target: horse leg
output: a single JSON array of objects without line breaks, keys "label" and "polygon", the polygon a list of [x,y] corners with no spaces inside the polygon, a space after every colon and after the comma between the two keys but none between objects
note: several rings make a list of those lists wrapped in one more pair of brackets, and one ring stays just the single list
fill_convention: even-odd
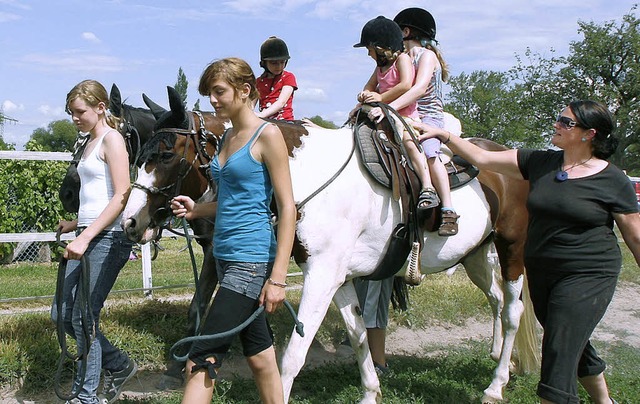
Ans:
[{"label": "horse leg", "polygon": [[[281,373],[285,402],[288,402],[294,380],[304,365],[306,356],[313,340],[327,312],[333,297],[345,281],[345,273],[344,262],[348,261],[343,254],[336,254],[334,250],[330,257],[319,255],[314,256],[310,262],[301,265],[304,275],[304,280],[300,303],[298,310],[298,318],[304,325],[304,338],[293,331],[283,354],[281,362]],[[358,304],[353,285],[349,282],[354,305]],[[326,268],[336,268],[330,271]],[[364,329],[364,324],[360,325]]]},{"label": "horse leg", "polygon": [[522,274],[516,281],[504,281],[504,307],[502,313],[502,324],[504,333],[504,337],[501,354],[491,384],[484,390],[483,403],[491,403],[503,400],[502,392],[509,380],[509,374],[511,363],[511,356],[521,317],[524,310],[524,306],[520,299],[523,282]]},{"label": "horse leg", "polygon": [[379,380],[370,353],[364,321],[361,315],[361,310],[358,306],[358,299],[352,281],[348,281],[337,290],[333,300],[341,314],[346,326],[351,344],[354,350],[360,370],[361,378],[361,382],[364,392],[362,403],[376,403],[381,402],[382,397]]},{"label": "horse leg", "polygon": [[503,292],[498,278],[489,261],[488,254],[490,243],[486,243],[480,246],[462,261],[466,272],[471,281],[484,293],[490,305],[493,318],[493,336],[490,357],[497,362],[501,355],[503,340],[503,333],[501,315],[503,310],[504,300]]}]

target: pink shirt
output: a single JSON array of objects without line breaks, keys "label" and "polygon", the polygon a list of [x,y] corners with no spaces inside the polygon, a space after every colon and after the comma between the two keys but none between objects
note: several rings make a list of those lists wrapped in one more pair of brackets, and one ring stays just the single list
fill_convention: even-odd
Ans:
[{"label": "pink shirt", "polygon": [[[378,85],[378,90],[380,94],[386,92],[400,83],[400,76],[396,65],[397,59],[396,59],[390,68],[383,72],[380,67],[376,67],[376,74]],[[415,101],[397,111],[402,116],[414,119],[419,120],[419,115],[417,109],[417,103]],[[413,84],[414,77],[412,77],[411,81]],[[415,75],[413,68],[411,73]]]},{"label": "pink shirt", "polygon": [[284,86],[289,86],[293,87],[294,91],[285,104],[283,108],[275,114],[268,117],[268,118],[281,120],[294,120],[293,110],[292,106],[295,90],[297,90],[297,85],[295,77],[293,74],[287,71],[283,71],[283,73],[277,77],[265,77],[265,74],[261,75],[257,80],[257,87],[259,94],[259,110],[261,111],[269,107],[277,100],[281,93]]}]

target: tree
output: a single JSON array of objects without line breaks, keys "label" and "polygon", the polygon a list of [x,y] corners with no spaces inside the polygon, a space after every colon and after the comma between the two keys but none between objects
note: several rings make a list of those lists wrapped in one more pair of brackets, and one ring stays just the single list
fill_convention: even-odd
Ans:
[{"label": "tree", "polygon": [[199,99],[194,103],[193,110],[196,111],[201,111],[200,106],[200,99]]},{"label": "tree", "polygon": [[621,142],[610,161],[631,173],[640,174],[640,22],[634,14],[638,7],[634,6],[619,22],[612,21],[599,25],[593,22],[579,22],[578,32],[583,36],[583,40],[571,42],[569,54],[565,57],[554,57],[546,58],[527,50],[523,57],[518,56],[516,65],[506,73],[486,72],[474,72],[470,75],[462,74],[450,80],[452,90],[447,96],[447,109],[461,119],[466,135],[486,137],[512,147],[530,147],[537,148],[549,145],[547,135],[553,131],[550,121],[572,100],[583,99],[594,99],[607,104],[616,118],[618,128],[614,134]]},{"label": "tree", "polygon": [[640,172],[639,150],[640,134],[640,21],[633,13],[637,8],[636,4],[618,26],[613,20],[601,26],[591,23],[579,23],[580,31],[584,37],[584,41],[571,43],[571,53],[566,60],[568,65],[562,72],[562,76],[573,84],[580,97],[590,96],[606,103],[615,115],[618,126],[616,136],[621,142],[611,161],[620,167],[636,173]]},{"label": "tree", "polygon": [[178,93],[181,97],[183,105],[186,107],[187,103],[188,81],[181,67],[180,66],[178,73],[177,80],[174,88]]},{"label": "tree", "polygon": [[317,115],[310,118],[308,119],[312,122],[321,127],[331,129],[337,129],[338,127],[336,124],[331,121],[325,120],[321,117]]},{"label": "tree", "polygon": [[78,133],[76,126],[70,121],[65,119],[51,122],[46,129],[44,128],[38,128],[33,132],[29,141],[25,146],[25,149],[30,150],[36,150],[35,145],[39,145],[40,146],[39,150],[46,151],[55,151],[59,152],[66,151],[73,151],[73,147]]}]

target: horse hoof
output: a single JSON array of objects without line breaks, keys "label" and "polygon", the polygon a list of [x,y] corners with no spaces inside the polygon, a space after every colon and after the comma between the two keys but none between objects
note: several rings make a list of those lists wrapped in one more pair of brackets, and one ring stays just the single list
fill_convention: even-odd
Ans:
[{"label": "horse hoof", "polygon": [[183,379],[165,375],[162,375],[156,386],[157,389],[162,391],[171,390],[177,390],[183,387]]},{"label": "horse hoof", "polygon": [[502,401],[503,401],[502,395],[496,392],[492,392],[490,393],[485,390],[484,394],[481,401],[484,404],[498,403]]}]

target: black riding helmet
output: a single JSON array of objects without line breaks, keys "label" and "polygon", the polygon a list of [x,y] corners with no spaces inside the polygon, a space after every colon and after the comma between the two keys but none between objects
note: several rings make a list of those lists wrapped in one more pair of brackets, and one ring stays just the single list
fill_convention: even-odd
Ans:
[{"label": "black riding helmet", "polygon": [[393,21],[382,16],[378,16],[378,17],[367,22],[362,30],[360,42],[354,45],[354,47],[376,46],[394,51],[404,51],[402,32],[399,26]]},{"label": "black riding helmet", "polygon": [[290,59],[290,57],[286,43],[281,39],[274,36],[270,36],[261,46],[260,51],[260,63],[261,67],[265,67],[263,61],[270,60],[286,60]]},{"label": "black riding helmet", "polygon": [[[430,40],[435,40],[436,34],[436,24],[434,19],[430,12],[421,8],[413,7],[415,8],[408,8],[403,10],[397,14],[393,21],[398,24],[401,28],[408,27],[421,34],[417,36],[425,37],[423,38]],[[404,38],[407,39],[414,39],[413,38]]]}]

